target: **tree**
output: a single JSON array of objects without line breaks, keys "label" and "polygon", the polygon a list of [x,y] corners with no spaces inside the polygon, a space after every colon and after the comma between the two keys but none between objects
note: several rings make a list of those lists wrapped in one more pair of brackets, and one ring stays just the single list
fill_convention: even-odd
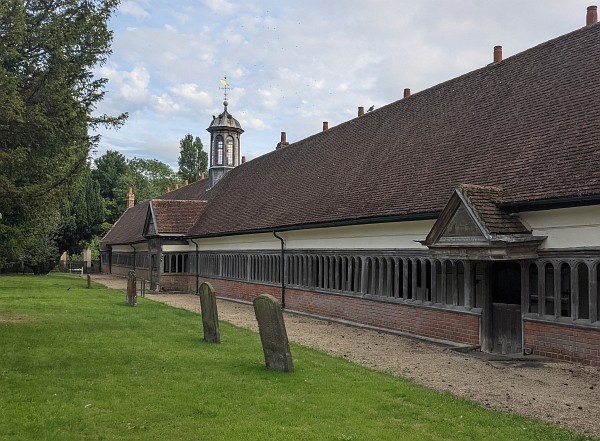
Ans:
[{"label": "tree", "polygon": [[124,176],[128,169],[126,158],[119,151],[109,150],[102,156],[94,160],[95,168],[92,172],[92,178],[98,183],[101,195],[104,200],[106,221],[113,224],[123,212],[119,197],[115,192],[121,178]]},{"label": "tree", "polygon": [[89,170],[81,179],[79,185],[75,186],[72,190],[69,198],[61,208],[61,226],[57,235],[57,244],[60,253],[67,252],[71,254],[80,253],[88,242],[95,236],[102,232],[102,226],[104,218],[104,205],[103,200],[100,194],[99,184],[91,178]]},{"label": "tree", "polygon": [[[25,246],[33,236],[31,228],[40,225],[34,236],[43,231],[46,235],[43,239],[52,242],[59,222],[55,222],[59,208],[68,197],[67,186],[87,169],[87,157],[100,138],[89,134],[88,130],[98,126],[118,127],[125,121],[127,114],[114,117],[104,115],[97,117],[91,116],[97,104],[103,97],[106,79],[94,78],[92,68],[105,62],[110,53],[111,34],[106,24],[119,0],[5,0],[0,3],[0,116],[0,214],[0,243],[11,245],[0,247],[0,265],[24,259]],[[35,247],[30,247],[29,252],[34,252]]]},{"label": "tree", "polygon": [[115,189],[119,180],[127,171],[127,161],[124,155],[115,150],[108,150],[105,154],[94,160],[95,167],[92,171],[92,177],[99,185],[101,194],[103,198],[115,199]]},{"label": "tree", "polygon": [[121,178],[117,187],[117,200],[120,204],[121,212],[125,211],[126,206],[125,204],[129,187],[132,187],[136,198],[136,203],[143,202],[166,192],[167,187],[173,188],[178,179],[171,167],[155,159],[143,159],[135,157],[128,161],[128,170]]},{"label": "tree", "polygon": [[198,180],[201,172],[206,172],[208,164],[208,154],[203,149],[203,145],[199,137],[194,138],[191,134],[187,134],[180,142],[180,155],[178,159],[179,169],[178,175],[183,179],[187,179],[190,183]]}]

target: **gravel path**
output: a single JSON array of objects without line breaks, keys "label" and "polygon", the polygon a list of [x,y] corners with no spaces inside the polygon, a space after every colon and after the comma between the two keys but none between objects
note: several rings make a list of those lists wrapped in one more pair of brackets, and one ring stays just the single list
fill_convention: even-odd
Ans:
[{"label": "gravel path", "polygon": [[[583,365],[535,359],[520,361],[492,361],[478,357],[449,351],[446,347],[428,342],[350,326],[290,313],[285,313],[286,330],[291,341],[339,356],[370,368],[413,379],[417,383],[439,391],[447,391],[489,407],[535,417],[567,427],[582,433],[600,437],[600,369]],[[258,331],[252,306],[225,300],[217,300],[219,319],[240,327]],[[146,298],[200,313],[199,297],[189,294],[148,294]],[[94,275],[93,280],[112,288],[126,290],[126,280],[122,278]]]}]

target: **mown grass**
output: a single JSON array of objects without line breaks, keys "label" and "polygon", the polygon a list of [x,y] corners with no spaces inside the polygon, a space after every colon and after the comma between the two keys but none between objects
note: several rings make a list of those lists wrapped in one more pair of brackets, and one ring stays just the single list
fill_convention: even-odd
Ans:
[{"label": "mown grass", "polygon": [[201,321],[198,315],[139,298],[137,308],[126,307],[123,293],[94,285],[92,289],[85,289],[85,280],[76,276],[52,275],[43,277],[0,276],[0,440],[73,440],[410,440],[582,440],[586,438],[542,422],[486,409],[447,394],[433,392],[403,379],[376,372],[298,345],[291,345],[296,370],[292,375],[265,370],[259,334],[221,323],[221,345],[207,344],[202,341]]}]

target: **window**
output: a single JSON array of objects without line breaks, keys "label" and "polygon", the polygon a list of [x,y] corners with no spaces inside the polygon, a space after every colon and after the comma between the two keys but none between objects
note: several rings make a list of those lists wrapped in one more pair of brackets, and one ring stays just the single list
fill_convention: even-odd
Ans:
[{"label": "window", "polygon": [[216,140],[217,148],[217,153],[216,164],[219,165],[223,165],[223,139],[221,136],[217,136]]},{"label": "window", "polygon": [[234,165],[233,152],[233,146],[234,142],[232,137],[228,137],[227,142],[227,164],[228,166],[232,166]]}]

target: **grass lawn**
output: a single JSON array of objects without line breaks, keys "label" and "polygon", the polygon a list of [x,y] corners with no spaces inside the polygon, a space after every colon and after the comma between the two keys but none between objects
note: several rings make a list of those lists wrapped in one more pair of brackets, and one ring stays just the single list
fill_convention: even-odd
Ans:
[{"label": "grass lawn", "polygon": [[140,298],[136,308],[126,307],[124,293],[95,285],[88,291],[84,277],[54,274],[49,276],[0,276],[0,440],[134,440],[555,440],[589,439],[548,424],[483,408],[448,394],[433,392],[403,379],[376,372],[298,345],[291,345],[296,372],[287,374],[265,370],[259,335],[222,322],[220,346],[202,342],[202,324],[198,315]]}]

